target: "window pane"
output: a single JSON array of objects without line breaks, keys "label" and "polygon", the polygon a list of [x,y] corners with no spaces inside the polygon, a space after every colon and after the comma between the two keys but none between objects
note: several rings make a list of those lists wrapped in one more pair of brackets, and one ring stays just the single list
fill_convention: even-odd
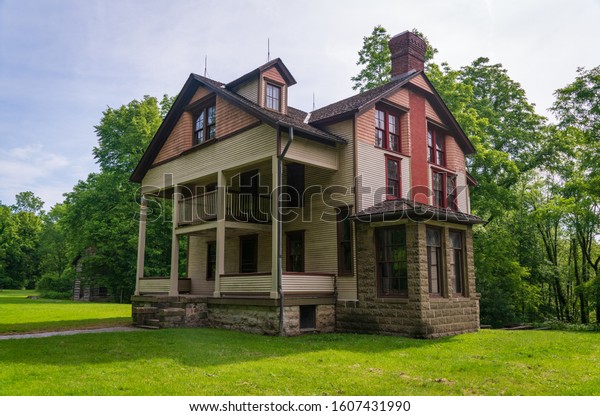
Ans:
[{"label": "window pane", "polygon": [[405,238],[405,228],[394,227],[388,228],[378,229],[376,234],[378,243],[378,263],[379,291],[381,295],[397,295],[406,296],[408,285]]},{"label": "window pane", "polygon": [[376,110],[375,118],[376,128],[384,130],[385,128],[385,114],[384,112],[380,110]]},{"label": "window pane", "polygon": [[398,161],[392,159],[388,159],[388,176],[394,179],[398,178]]},{"label": "window pane", "polygon": [[441,245],[440,231],[436,229],[432,229],[430,228],[428,229],[427,230],[427,246],[431,246],[438,247]]},{"label": "window pane", "polygon": [[204,125],[204,112],[201,112],[197,118],[196,121],[195,126],[195,130],[197,131],[203,129]]},{"label": "window pane", "polygon": [[456,249],[461,249],[462,247],[462,237],[460,233],[452,232],[450,234],[450,242],[451,248]]},{"label": "window pane", "polygon": [[397,117],[392,115],[388,115],[389,125],[389,132],[394,134],[398,134],[398,126]]},{"label": "window pane", "polygon": [[375,145],[378,147],[383,147],[384,143],[384,136],[385,132],[382,130],[376,130]]},{"label": "window pane", "polygon": [[437,164],[442,165],[444,165],[444,136],[440,134],[437,134],[436,147],[436,160]]},{"label": "window pane", "polygon": [[209,107],[207,112],[208,114],[208,119],[207,124],[212,125],[210,124],[215,124],[216,114],[216,107],[214,106],[210,107]]}]

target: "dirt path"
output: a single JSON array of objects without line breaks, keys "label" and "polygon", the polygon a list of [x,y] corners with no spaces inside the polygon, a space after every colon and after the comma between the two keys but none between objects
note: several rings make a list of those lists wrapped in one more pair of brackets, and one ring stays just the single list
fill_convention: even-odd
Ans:
[{"label": "dirt path", "polygon": [[87,329],[73,330],[60,331],[37,333],[31,333],[8,335],[0,335],[0,340],[11,339],[18,339],[41,338],[56,336],[60,336],[80,334],[95,333],[118,332],[122,332],[139,331],[143,329],[132,327],[110,327],[108,328]]}]

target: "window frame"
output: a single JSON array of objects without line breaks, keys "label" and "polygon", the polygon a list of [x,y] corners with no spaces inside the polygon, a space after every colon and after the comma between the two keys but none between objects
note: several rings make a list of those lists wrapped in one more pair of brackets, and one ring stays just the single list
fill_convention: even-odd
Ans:
[{"label": "window frame", "polygon": [[[376,252],[375,259],[377,295],[380,298],[408,298],[408,287],[409,283],[408,274],[408,259],[406,235],[406,229],[405,225],[394,225],[396,226],[382,227],[377,227],[374,234]],[[404,240],[404,258],[394,261],[390,259],[382,259],[378,256],[386,256],[387,250],[382,246],[383,234],[400,230],[403,234]],[[404,274],[397,277],[385,277],[389,280],[393,279],[398,280],[398,290],[394,293],[383,293],[384,285],[382,273],[382,263],[393,263],[395,262],[404,263]],[[405,281],[406,289],[400,289],[401,281]]]},{"label": "window frame", "polygon": [[[306,249],[305,244],[305,230],[299,230],[295,231],[290,231],[286,232],[286,272],[301,273],[305,273],[305,253]],[[292,270],[293,262],[289,260],[291,260],[292,255],[291,250],[292,246],[291,245],[292,240],[299,237],[301,244],[302,249],[300,257],[301,270]]]},{"label": "window frame", "polygon": [[[451,260],[448,269],[452,274],[453,295],[459,297],[466,296],[467,292],[466,265],[466,235],[463,230],[449,229],[449,248],[451,252],[450,256]],[[452,234],[458,235],[461,246],[459,249],[452,246]],[[457,288],[457,282],[460,282],[460,288]],[[460,273],[457,277],[457,266]],[[457,264],[456,259],[460,260],[458,265]]]},{"label": "window frame", "polygon": [[[258,269],[258,234],[251,234],[239,236],[239,273],[256,273]],[[254,243],[253,247],[252,255],[253,257],[251,266],[253,266],[250,271],[245,271],[243,260],[244,254],[243,249],[245,241],[250,241]]]},{"label": "window frame", "polygon": [[[200,108],[192,112],[193,118],[193,133],[192,140],[193,146],[200,145],[216,140],[217,136],[216,135],[216,100],[213,100],[206,103]],[[211,109],[215,113],[211,123],[209,123],[209,113]],[[198,129],[198,118],[203,116],[202,127]],[[203,140],[198,142],[198,132],[203,131]],[[210,135],[211,128],[214,129],[212,137],[207,139]]]},{"label": "window frame", "polygon": [[[401,172],[402,165],[402,159],[388,155],[385,155],[385,170],[386,176],[385,185],[386,199],[398,199],[402,198],[402,170]],[[390,189],[389,184],[390,177],[389,168],[389,162],[391,161],[397,163],[397,178],[392,180],[397,180],[396,192],[397,190],[397,195],[395,195],[388,193],[389,189]]]},{"label": "window frame", "polygon": [[[206,268],[206,281],[215,281],[216,271],[216,240],[206,241],[207,250],[206,251],[207,255]],[[214,253],[215,255],[214,262],[211,258],[211,254],[210,247],[214,245]],[[214,264],[214,270],[211,270],[211,264]]]},{"label": "window frame", "polygon": [[[272,111],[281,112],[282,104],[282,98],[283,86],[277,84],[270,81],[266,81],[265,92],[265,108]],[[270,94],[271,89],[273,91],[278,91],[278,97],[274,97],[274,96]],[[269,100],[271,100],[272,106],[276,100],[277,102],[277,109],[269,105]]]},{"label": "window frame", "polygon": [[[431,181],[432,205],[439,208],[449,209],[454,211],[458,211],[458,198],[457,181],[458,177],[457,174],[444,171],[433,168],[431,172]],[[450,176],[454,181],[454,186],[452,194],[448,193],[448,179]],[[436,189],[436,177],[438,174],[441,178],[441,189]],[[448,198],[452,195],[452,201]]]},{"label": "window frame", "polygon": [[[442,129],[434,125],[428,124],[427,129],[427,150],[428,148],[427,157],[428,163],[442,167],[446,167],[446,142],[445,138],[446,134]],[[441,153],[441,162],[439,159]]]},{"label": "window frame", "polygon": [[[305,165],[300,163],[286,163],[286,186],[285,191],[291,197],[286,203],[286,208],[300,208],[304,207],[304,193],[306,189],[306,172]],[[294,189],[294,192],[289,192],[289,188]]]},{"label": "window frame", "polygon": [[[394,111],[387,108],[377,107],[375,109],[375,147],[397,153],[402,153],[401,128],[401,115],[400,111]],[[390,127],[390,117],[393,117],[396,121],[396,133],[392,133]],[[390,145],[391,140],[391,135],[394,135],[396,140],[396,148]],[[380,113],[383,114],[383,128],[379,127]],[[380,132],[383,136],[381,143],[379,143],[378,134]]]},{"label": "window frame", "polygon": [[[444,277],[445,273],[445,264],[443,255],[444,251],[444,230],[438,227],[426,226],[426,241],[427,260],[428,282],[428,290],[430,297],[443,297],[445,294]],[[437,281],[438,291],[433,291],[432,260],[432,254],[430,250],[431,247],[435,247],[437,259],[436,267],[437,269],[437,276],[435,276]],[[438,233],[439,239],[439,246],[430,246],[429,243],[428,234],[430,231]]]},{"label": "window frame", "polygon": [[[347,205],[342,207],[338,207],[339,211],[337,215],[337,243],[338,265],[338,276],[352,276],[354,273],[354,252],[352,223],[350,219],[351,210]],[[349,245],[349,250],[350,256],[349,263],[350,267],[346,269],[346,264],[348,260],[345,256],[346,250],[345,245]],[[344,239],[345,230],[343,229],[346,225],[348,228],[349,240]]]}]

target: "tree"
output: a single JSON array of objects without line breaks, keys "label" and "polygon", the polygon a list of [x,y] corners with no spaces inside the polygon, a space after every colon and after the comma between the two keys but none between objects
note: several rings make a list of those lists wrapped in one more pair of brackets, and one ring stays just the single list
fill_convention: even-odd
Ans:
[{"label": "tree", "polygon": [[11,208],[16,212],[25,212],[38,213],[42,210],[44,203],[41,199],[35,196],[33,192],[29,191],[24,191],[26,192],[21,192],[15,196],[16,202]]},{"label": "tree", "polygon": [[[362,49],[358,52],[359,58],[356,65],[363,67],[357,75],[350,79],[354,82],[353,89],[362,92],[384,84],[390,81],[391,77],[391,55],[388,44],[390,37],[386,29],[380,25],[376,25],[369,36],[364,37]],[[422,38],[426,43],[427,47],[425,55],[425,63],[429,62],[438,51],[429,42],[427,38],[418,29],[413,29],[412,32]]]},{"label": "tree", "polygon": [[[146,95],[141,101],[135,100],[117,109],[109,108],[105,110],[100,124],[94,127],[98,138],[98,146],[94,147],[93,153],[102,171],[106,172],[110,171],[128,175],[133,171],[144,152],[150,140],[160,125],[162,120],[161,113],[157,99]],[[170,105],[168,98],[164,96],[163,103]]]},{"label": "tree", "polygon": [[[66,197],[65,208],[61,221],[73,248],[73,254],[93,253],[81,259],[84,275],[109,288],[112,294],[120,300],[126,300],[133,292],[135,281],[138,228],[136,217],[140,195],[137,185],[129,181],[129,175],[135,167],[162,120],[161,113],[165,115],[173,100],[165,96],[161,102],[165,107],[160,108],[156,98],[147,96],[141,101],[135,100],[117,109],[108,108],[96,128],[98,146],[94,148],[94,154],[100,167],[100,173],[91,173],[85,181],[80,181]],[[166,274],[170,250],[171,224],[159,220],[149,221],[147,227],[147,239],[149,243],[151,255],[147,256],[147,267],[157,274]]]}]

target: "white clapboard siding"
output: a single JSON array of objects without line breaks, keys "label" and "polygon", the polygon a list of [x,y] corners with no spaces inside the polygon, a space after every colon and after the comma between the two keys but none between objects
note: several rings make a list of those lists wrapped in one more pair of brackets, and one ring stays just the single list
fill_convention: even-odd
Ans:
[{"label": "white clapboard siding", "polygon": [[252,102],[259,105],[258,95],[259,89],[258,81],[258,77],[237,87],[235,91],[240,95]]},{"label": "white clapboard siding", "polygon": [[300,294],[319,293],[333,293],[335,290],[335,277],[332,275],[311,275],[310,273],[298,274],[287,274],[284,272],[282,276],[282,288],[285,293],[296,293]]},{"label": "white clapboard siding", "polygon": [[259,275],[220,275],[220,287],[221,293],[259,293],[270,292],[272,287],[272,278],[270,272],[269,274]]},{"label": "white clapboard siding", "polygon": [[139,290],[141,294],[160,293],[168,293],[170,286],[170,278],[144,278],[139,280]]}]

